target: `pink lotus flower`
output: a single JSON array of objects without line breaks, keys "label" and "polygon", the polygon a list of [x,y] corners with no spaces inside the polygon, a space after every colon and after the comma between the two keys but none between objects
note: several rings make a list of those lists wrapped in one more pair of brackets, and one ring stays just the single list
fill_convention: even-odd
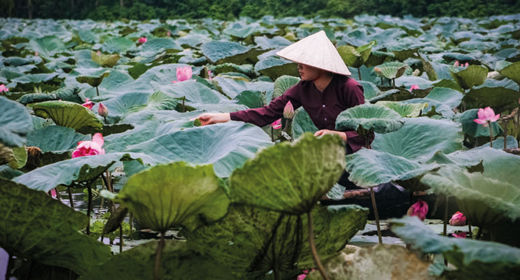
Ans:
[{"label": "pink lotus flower", "polygon": [[417,85],[415,84],[411,86],[409,90],[411,92],[413,92],[413,90],[419,89],[421,88]]},{"label": "pink lotus flower", "polygon": [[89,108],[87,109],[92,109],[92,108],[95,104],[95,103],[91,101],[87,98],[86,99],[85,103],[81,104],[84,107]]},{"label": "pink lotus flower", "polygon": [[138,39],[138,43],[141,44],[143,44],[147,42],[147,38],[145,37],[141,37]]},{"label": "pink lotus flower", "polygon": [[469,65],[469,63],[467,61],[464,66],[464,67],[468,67]]},{"label": "pink lotus flower", "polygon": [[460,66],[460,64],[458,60],[456,60],[453,66],[458,67]]},{"label": "pink lotus flower", "polygon": [[168,30],[166,35],[168,36],[166,37],[171,37],[171,31]]},{"label": "pink lotus flower", "polygon": [[421,200],[419,200],[415,203],[408,209],[407,214],[409,216],[415,216],[419,217],[419,219],[423,220],[425,219],[428,212],[428,204],[425,202]]},{"label": "pink lotus flower", "polygon": [[3,92],[8,92],[9,90],[10,89],[3,84],[1,84],[0,87],[0,93]]},{"label": "pink lotus flower", "polygon": [[39,56],[39,53],[36,51],[35,50],[34,56]]},{"label": "pink lotus flower", "polygon": [[104,143],[104,141],[103,137],[101,133],[95,133],[92,138],[92,141],[82,141],[78,142],[78,145],[76,149],[72,154],[72,158],[95,155],[101,155],[105,154],[105,150],[102,147]]},{"label": "pink lotus flower", "polygon": [[289,101],[288,101],[285,106],[283,112],[283,117],[287,119],[292,119],[294,116],[295,115],[294,108],[291,102]]},{"label": "pink lotus flower", "polygon": [[56,198],[57,197],[57,193],[55,188],[50,190],[50,194],[52,198]]},{"label": "pink lotus flower", "polygon": [[98,114],[103,117],[107,117],[108,115],[108,110],[106,106],[104,104],[100,103],[99,102],[98,110]]},{"label": "pink lotus flower", "polygon": [[99,50],[96,52],[97,56],[101,56],[101,51]]},{"label": "pink lotus flower", "polygon": [[301,280],[305,279],[310,272],[314,271],[314,269],[310,270],[312,271],[306,270],[301,271],[304,273],[298,275],[297,278],[297,280]]},{"label": "pink lotus flower", "polygon": [[495,122],[500,118],[500,114],[495,115],[495,114],[492,108],[488,107],[484,108],[485,109],[480,108],[478,111],[478,119],[474,119],[474,123],[475,122],[484,126],[485,127],[487,127],[489,123],[494,122]]},{"label": "pink lotus flower", "polygon": [[465,232],[454,232],[456,233],[452,233],[451,236],[457,238],[465,238],[467,237],[467,233]]},{"label": "pink lotus flower", "polygon": [[208,79],[211,80],[212,80],[213,77],[212,76],[213,74],[211,70],[207,70],[208,75]]},{"label": "pink lotus flower", "polygon": [[449,224],[453,226],[462,226],[466,225],[466,217],[461,212],[457,211],[451,218],[449,221]]},{"label": "pink lotus flower", "polygon": [[192,69],[190,66],[186,66],[184,67],[180,67],[176,69],[176,71],[177,81],[172,81],[172,83],[182,82],[183,81],[191,79],[192,75]]},{"label": "pink lotus flower", "polygon": [[274,129],[280,129],[282,127],[281,120],[282,119],[279,119],[275,121],[271,124],[271,127]]}]

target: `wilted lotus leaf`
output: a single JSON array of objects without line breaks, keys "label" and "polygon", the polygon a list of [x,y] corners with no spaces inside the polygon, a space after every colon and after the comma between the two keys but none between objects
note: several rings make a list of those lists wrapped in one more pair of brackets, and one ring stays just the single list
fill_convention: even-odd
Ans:
[{"label": "wilted lotus leaf", "polygon": [[300,80],[300,78],[294,76],[284,75],[279,77],[275,80],[274,85],[273,98],[279,97],[279,96],[283,95],[283,93],[291,87],[298,83]]},{"label": "wilted lotus leaf", "polygon": [[388,79],[394,79],[399,77],[403,75],[408,67],[408,65],[404,63],[396,61],[391,61],[393,62],[387,62],[378,66],[375,67],[379,68],[376,71],[377,74],[384,77]]},{"label": "wilted lotus leaf", "polygon": [[103,67],[113,67],[118,62],[120,57],[119,54],[104,54],[91,51],[91,54],[92,60],[98,64]]},{"label": "wilted lotus leaf", "polygon": [[452,166],[444,167],[437,171],[426,174],[421,180],[421,182],[431,187],[434,192],[455,197],[461,210],[473,224],[484,227],[488,227],[509,220],[514,221],[520,218],[520,188],[516,185],[510,183],[486,176],[478,172],[470,173],[463,169]]},{"label": "wilted lotus leaf", "polygon": [[45,101],[47,102],[36,103],[32,105],[34,112],[34,114],[43,118],[50,118],[58,125],[72,128],[78,131],[78,130],[90,128],[97,130],[102,130],[103,125],[92,111],[76,103],[65,101]]},{"label": "wilted lotus leaf", "polygon": [[520,84],[520,62],[516,62],[504,68],[498,72],[501,72],[499,73],[513,80],[517,83]]},{"label": "wilted lotus leaf", "polygon": [[8,99],[4,97],[0,96],[0,142],[10,147],[23,145],[25,142],[25,136],[33,129],[33,125],[31,117],[25,107],[17,102]]},{"label": "wilted lotus leaf", "polygon": [[344,144],[339,137],[328,135],[317,138],[308,133],[294,143],[282,143],[263,150],[253,159],[246,162],[243,167],[234,170],[230,178],[231,186],[231,196],[233,201],[239,202],[277,211],[294,214],[300,214],[308,212],[322,196],[332,187],[343,171],[345,164],[344,156],[345,152]]},{"label": "wilted lotus leaf", "polygon": [[176,162],[164,165],[158,165],[131,176],[115,200],[130,210],[144,227],[163,232],[174,225],[183,225],[191,231],[205,223],[214,221],[225,215],[230,201],[219,184],[218,178],[214,173],[212,165],[208,165],[192,167],[183,162]]},{"label": "wilted lotus leaf", "polygon": [[473,86],[477,86],[483,84],[486,78],[488,73],[488,69],[484,66],[478,65],[470,65],[465,69],[458,71],[451,71],[452,76],[459,85],[464,89],[469,89],[473,87]]},{"label": "wilted lotus leaf", "polygon": [[336,120],[336,129],[341,130],[357,130],[361,127],[362,129],[369,130],[379,133],[388,133],[399,129],[404,123],[401,119],[401,115],[395,111],[381,105],[365,104],[350,108],[340,113]]}]

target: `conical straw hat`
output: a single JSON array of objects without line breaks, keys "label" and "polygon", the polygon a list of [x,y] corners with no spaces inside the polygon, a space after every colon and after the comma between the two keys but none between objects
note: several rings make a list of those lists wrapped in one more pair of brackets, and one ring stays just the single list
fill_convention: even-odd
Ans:
[{"label": "conical straw hat", "polygon": [[343,75],[350,75],[351,73],[331,41],[330,41],[323,30],[318,32],[298,41],[277,52],[278,57],[279,56],[297,63],[304,64],[335,73]]}]

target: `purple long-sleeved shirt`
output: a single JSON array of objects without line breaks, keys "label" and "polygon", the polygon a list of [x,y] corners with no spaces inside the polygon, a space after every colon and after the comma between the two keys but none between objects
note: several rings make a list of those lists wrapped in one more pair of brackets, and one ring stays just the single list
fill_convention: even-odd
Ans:
[{"label": "purple long-sleeved shirt", "polygon": [[[328,86],[321,92],[317,89],[312,81],[301,81],[289,89],[281,96],[272,100],[269,105],[259,108],[245,110],[234,112],[230,114],[232,120],[248,122],[260,126],[264,126],[282,117],[284,108],[287,102],[291,101],[295,109],[301,106],[306,110],[314,124],[319,130],[324,129],[335,130],[335,122],[338,115],[346,109],[364,103],[363,87],[352,78],[340,75],[334,75]],[[350,151],[355,152],[365,145],[365,139],[354,131],[345,131],[347,138],[347,144],[350,148]]]}]

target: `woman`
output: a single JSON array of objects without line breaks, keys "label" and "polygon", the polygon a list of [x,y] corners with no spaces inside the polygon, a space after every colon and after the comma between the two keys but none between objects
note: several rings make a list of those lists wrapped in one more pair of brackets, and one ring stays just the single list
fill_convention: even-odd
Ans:
[{"label": "woman", "polygon": [[279,56],[298,63],[298,69],[301,79],[299,83],[289,89],[281,96],[271,101],[269,105],[263,107],[230,113],[206,113],[197,117],[203,125],[226,122],[231,120],[248,122],[260,126],[267,125],[282,117],[284,107],[289,100],[295,108],[303,106],[318,129],[314,135],[319,136],[327,134],[338,134],[347,144],[347,154],[357,151],[365,144],[365,140],[354,131],[335,131],[335,122],[338,115],[346,109],[364,103],[363,88],[353,78],[349,77],[350,72],[332,43],[327,37],[324,31],[320,31],[297,42],[276,53]]}]

